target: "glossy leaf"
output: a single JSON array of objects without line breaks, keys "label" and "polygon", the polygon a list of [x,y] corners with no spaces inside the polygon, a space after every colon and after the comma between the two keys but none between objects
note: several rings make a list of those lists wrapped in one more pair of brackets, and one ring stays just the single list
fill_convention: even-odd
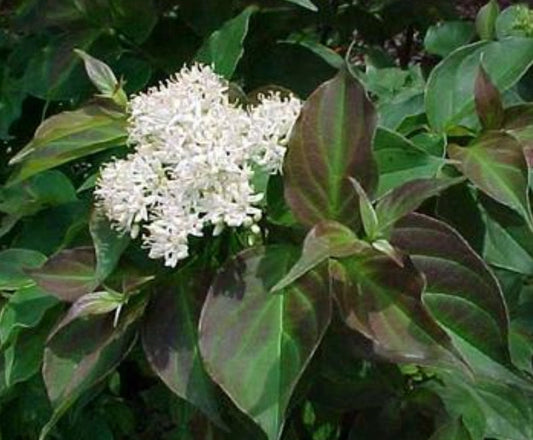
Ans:
[{"label": "glossy leaf", "polygon": [[487,42],[478,42],[461,48],[455,51],[440,63],[430,74],[426,90],[426,109],[429,122],[433,129],[440,132],[447,131],[456,125],[464,125],[470,128],[476,128],[476,121],[474,115],[474,84],[480,60],[482,59],[484,67],[498,89],[503,93],[517,82],[533,62],[533,39],[510,38],[501,41]]},{"label": "glossy leaf", "polygon": [[509,365],[509,355],[507,345],[508,323],[507,309],[497,280],[484,262],[452,228],[437,220],[420,214],[411,214],[397,223],[393,232],[392,243],[410,255],[416,267],[424,274],[427,284],[423,297],[424,303],[429,309],[431,313],[448,331],[469,343],[491,358],[505,365]]},{"label": "glossy leaf", "polygon": [[80,247],[61,251],[50,258],[38,269],[33,269],[27,271],[31,277],[37,284],[41,288],[63,301],[73,302],[82,296],[93,291],[98,284],[95,280],[95,257],[94,250],[89,247]]},{"label": "glossy leaf", "polygon": [[427,32],[424,39],[424,46],[427,52],[444,57],[458,48],[469,43],[473,38],[475,34],[475,29],[471,22],[465,21],[447,21],[430,27]]},{"label": "glossy leaf", "polygon": [[422,293],[425,287],[425,278],[414,266],[408,256],[404,256],[401,266],[384,254],[371,249],[369,251],[338,261],[330,262],[330,273],[334,287],[334,293],[344,321],[349,327],[361,333],[373,342],[375,353],[393,362],[408,362],[426,365],[459,366],[461,361],[448,336],[430,315],[422,301]]},{"label": "glossy leaf", "polygon": [[152,368],[162,380],[175,394],[196,406],[215,422],[221,424],[221,418],[217,392],[214,384],[206,373],[199,351],[198,342],[198,324],[202,302],[205,297],[207,290],[203,291],[203,284],[191,271],[186,271],[173,283],[173,287],[156,291],[148,308],[142,331],[142,340],[144,351]]},{"label": "glossy leaf", "polygon": [[100,105],[92,104],[77,110],[65,112],[51,117],[43,122],[36,131],[33,140],[27,145],[11,160],[10,164],[20,164],[20,167],[11,180],[11,184],[23,180],[35,174],[62,164],[103,150],[112,147],[122,145],[126,139],[126,120],[125,115],[106,109]]},{"label": "glossy leaf", "polygon": [[204,305],[200,321],[200,348],[207,370],[238,407],[258,424],[271,440],[279,439],[285,420],[285,413],[293,390],[321,340],[331,318],[331,305],[328,288],[327,277],[322,277],[316,272],[309,273],[280,293],[272,294],[268,291],[287,271],[294,260],[292,248],[278,247],[251,249],[240,254],[226,265],[214,281]]},{"label": "glossy leaf", "polygon": [[117,265],[122,254],[130,242],[130,237],[125,233],[121,233],[113,229],[104,214],[95,208],[91,214],[89,222],[89,229],[93,240],[94,250],[96,258],[96,262],[95,277],[97,281],[102,282],[111,274]]},{"label": "glossy leaf", "polygon": [[483,40],[490,40],[494,39],[496,32],[496,21],[500,11],[499,3],[495,0],[489,0],[479,11],[476,17],[475,26],[476,24],[476,30],[479,36]]},{"label": "glossy leaf", "polygon": [[471,145],[465,148],[454,145],[448,145],[448,153],[452,159],[458,161],[458,167],[464,175],[470,179],[477,187],[497,201],[513,209],[522,215],[533,229],[533,218],[529,201],[528,190],[529,181],[527,164],[522,145],[513,137],[507,134],[498,132],[492,132],[482,136]]},{"label": "glossy leaf", "polygon": [[463,178],[446,178],[438,179],[419,179],[413,180],[391,190],[379,199],[376,206],[376,213],[380,232],[386,236],[388,236],[393,227],[394,223],[406,215],[414,211],[425,201],[430,198],[438,195],[450,187],[463,181]]},{"label": "glossy leaf", "polygon": [[218,30],[214,31],[201,47],[196,55],[196,61],[207,64],[212,64],[217,73],[229,79],[231,79],[239,61],[243,54],[243,43],[248,31],[248,26],[251,15],[255,12],[256,8],[252,6],[247,8],[236,17],[228,21]]},{"label": "glossy leaf", "polygon": [[377,196],[382,196],[388,191],[415,179],[427,178],[431,178],[435,177],[443,166],[445,162],[442,157],[435,156],[424,150],[400,134],[388,129],[378,128],[374,142],[374,148],[379,170],[379,184]]},{"label": "glossy leaf", "polygon": [[476,80],[474,89],[476,110],[480,119],[483,129],[496,129],[500,128],[504,120],[504,112],[503,105],[500,93],[493,83],[482,65],[480,65]]},{"label": "glossy leaf", "polygon": [[329,221],[317,224],[307,235],[304,242],[302,252],[299,259],[285,276],[272,288],[272,292],[283,289],[287,287],[306,273],[315,268],[325,261],[330,258],[341,258],[355,254],[367,248],[367,244],[359,240],[353,231],[337,222]]},{"label": "glossy leaf", "polygon": [[307,100],[298,119],[293,128],[284,165],[285,197],[292,211],[298,220],[309,228],[323,220],[332,220],[339,221],[351,226],[357,225],[358,198],[348,177],[355,177],[368,194],[372,194],[377,181],[376,165],[371,150],[371,146],[376,124],[376,112],[360,83],[344,70],[331,80],[321,85]]}]

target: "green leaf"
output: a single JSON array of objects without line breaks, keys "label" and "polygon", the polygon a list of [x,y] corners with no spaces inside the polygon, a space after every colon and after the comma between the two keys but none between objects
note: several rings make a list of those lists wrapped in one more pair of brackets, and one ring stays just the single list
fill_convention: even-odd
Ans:
[{"label": "green leaf", "polygon": [[531,409],[531,397],[521,390],[500,382],[478,379],[474,382],[467,381],[455,374],[440,372],[440,384],[436,382],[429,383],[430,388],[439,394],[452,417],[461,418],[464,424],[474,439],[482,439],[487,438],[521,440],[529,440],[533,435],[533,415]]},{"label": "green leaf", "polygon": [[30,329],[19,329],[14,335],[7,346],[4,346],[0,353],[0,357],[3,357],[5,371],[4,372],[6,386],[10,387],[20,382],[26,381],[37,373],[42,363],[43,353],[43,347],[50,331],[57,321],[57,313],[52,312],[45,315],[44,318],[36,328]]},{"label": "green leaf", "polygon": [[423,297],[424,303],[429,309],[431,313],[446,329],[496,361],[506,365],[511,364],[507,345],[508,325],[507,308],[497,280],[484,262],[455,231],[444,223],[421,214],[411,214],[396,224],[391,243],[410,255],[416,267],[424,274],[427,284]]},{"label": "green leaf", "polygon": [[501,12],[496,21],[496,32],[498,39],[503,39],[507,37],[529,37],[533,36],[531,27],[527,27],[530,22],[531,12],[526,4],[515,4],[517,5],[512,5]]},{"label": "green leaf", "polygon": [[336,220],[353,227],[358,224],[358,198],[349,179],[355,177],[368,194],[372,194],[377,180],[376,166],[372,153],[371,146],[376,124],[376,114],[373,106],[360,83],[347,72],[343,70],[331,80],[321,85],[307,100],[298,119],[293,128],[284,165],[285,198],[297,219],[306,226],[311,227],[323,220]]},{"label": "green leaf", "polygon": [[378,200],[376,207],[376,212],[379,232],[385,236],[389,235],[396,221],[408,214],[416,210],[425,200],[438,195],[450,187],[463,181],[463,178],[446,178],[438,179],[417,179],[406,183],[388,192]]},{"label": "green leaf", "polygon": [[114,100],[120,107],[125,107],[127,103],[127,97],[121,86],[110,67],[106,64],[83,51],[75,48],[75,53],[83,60],[87,74],[92,82],[102,95],[103,96]]},{"label": "green leaf", "polygon": [[87,293],[77,299],[72,305],[63,321],[63,325],[66,325],[66,321],[70,319],[77,319],[92,315],[97,315],[106,314],[117,309],[124,304],[124,295],[115,292],[105,291],[98,291],[100,292]]},{"label": "green leaf", "polygon": [[458,162],[457,166],[463,174],[481,190],[497,201],[513,209],[523,216],[533,230],[533,217],[530,206],[528,191],[529,178],[528,173],[528,167],[522,146],[514,137],[502,132],[490,132],[478,138],[472,145],[465,148],[454,145],[448,145],[448,153],[450,157]]},{"label": "green leaf", "polygon": [[40,172],[79,158],[116,146],[122,145],[126,140],[126,116],[97,104],[91,104],[78,110],[60,113],[45,120],[38,128],[32,141],[21,150],[16,156],[11,159],[10,164],[20,164],[20,167],[11,179],[11,184],[18,182]]},{"label": "green leaf", "polygon": [[316,5],[310,0],[285,0],[285,1],[298,5],[302,7],[310,10],[316,12],[318,9]]},{"label": "green leaf", "polygon": [[196,61],[206,64],[212,64],[216,72],[230,80],[244,51],[243,46],[244,40],[248,31],[248,26],[251,15],[256,11],[256,7],[251,6],[247,8],[236,17],[228,21],[218,30],[212,33],[199,50],[195,57]]},{"label": "green leaf", "polygon": [[16,290],[20,288],[31,286],[35,283],[30,276],[24,271],[27,269],[34,269],[40,267],[46,260],[46,256],[37,251],[22,249],[11,248],[0,252],[0,290]]},{"label": "green leaf", "polygon": [[533,63],[533,39],[519,38],[511,38],[500,41],[488,42],[478,42],[461,48],[453,52],[432,71],[428,80],[426,91],[426,109],[429,122],[433,129],[440,132],[447,131],[457,125],[464,125],[470,128],[476,128],[477,122],[474,116],[474,83],[480,61],[493,81],[495,86],[503,93],[517,82]]},{"label": "green leaf", "polygon": [[40,436],[40,440],[44,440],[57,421],[81,394],[106,377],[120,362],[131,348],[135,340],[136,321],[142,314],[145,304],[144,299],[140,297],[138,301],[126,308],[119,321],[118,326],[114,326],[113,315],[100,315],[89,318],[77,319],[75,312],[71,312],[56,327],[49,339],[45,350],[43,372],[46,387],[54,412],[51,419],[43,429]]},{"label": "green leaf", "polygon": [[57,299],[51,296],[36,286],[28,286],[18,290],[10,296],[7,302],[0,311],[0,345],[2,345],[21,329],[28,328],[32,328],[38,325],[47,311],[58,303]]},{"label": "green leaf", "polygon": [[437,157],[424,150],[406,138],[395,132],[384,128],[379,128],[374,139],[374,148],[379,170],[379,184],[377,196],[382,196],[388,191],[415,179],[428,178],[434,178],[445,164],[445,160],[441,157]]},{"label": "green leaf", "polygon": [[440,427],[428,440],[474,440],[470,434],[463,421],[460,417],[451,421]]},{"label": "green leaf", "polygon": [[482,127],[485,129],[500,129],[504,120],[504,109],[500,93],[493,83],[482,65],[480,65],[476,80],[474,89],[476,110],[481,122]]},{"label": "green leaf", "polygon": [[482,7],[477,14],[475,24],[477,33],[482,40],[493,40],[496,35],[496,21],[500,13],[500,8],[498,2],[495,0],[489,0],[489,2]]},{"label": "green leaf", "polygon": [[425,287],[424,275],[416,269],[409,257],[404,255],[401,265],[382,253],[371,249],[357,255],[330,263],[330,275],[333,281],[333,290],[344,321],[350,328],[359,332],[372,342],[376,353],[390,361],[456,367],[462,363],[460,357],[454,348],[449,337],[431,316],[422,301],[422,293]]},{"label": "green leaf", "polygon": [[378,237],[379,231],[378,220],[377,215],[368,196],[365,191],[357,181],[356,179],[349,177],[359,198],[359,210],[366,238],[371,241]]},{"label": "green leaf", "polygon": [[284,289],[311,270],[315,268],[325,261],[330,258],[339,258],[349,256],[368,248],[367,244],[358,239],[354,232],[339,223],[330,221],[320,223],[313,228],[307,235],[304,242],[302,252],[299,259],[296,263],[290,270],[270,291],[273,292]]},{"label": "green leaf", "polygon": [[483,200],[483,205],[485,209],[486,215],[485,221],[486,225],[486,233],[484,253],[484,257],[489,264],[527,275],[533,275],[533,233],[524,220],[512,211],[505,209],[493,202],[487,200]]},{"label": "green leaf", "polygon": [[470,434],[463,421],[460,417],[447,423],[442,426],[431,436],[429,440],[474,440]]},{"label": "green leaf", "polygon": [[331,304],[327,279],[316,272],[310,272],[281,293],[272,294],[268,291],[287,271],[293,260],[292,248],[278,246],[248,250],[240,254],[226,265],[214,281],[204,305],[200,321],[200,349],[207,369],[213,378],[231,398],[238,408],[252,418],[265,432],[269,440],[279,439],[285,422],[285,413],[294,388],[322,339],[331,317]]},{"label": "green leaf", "polygon": [[207,290],[203,290],[203,286],[197,274],[186,271],[181,273],[171,288],[160,289],[154,293],[151,303],[148,308],[146,317],[142,329],[142,340],[144,351],[152,368],[161,379],[175,394],[193,404],[219,425],[223,425],[221,418],[217,392],[215,386],[207,374],[199,352],[198,341],[198,323],[203,299]]},{"label": "green leaf", "polygon": [[99,282],[104,281],[113,271],[117,265],[122,254],[130,242],[129,236],[124,233],[120,233],[113,229],[105,216],[101,211],[94,209],[89,220],[89,228],[93,241],[94,249],[96,257],[96,262],[95,279]]},{"label": "green leaf", "polygon": [[69,178],[64,174],[56,170],[51,170],[40,173],[25,181],[15,185],[7,186],[0,188],[0,211],[9,214],[17,216],[25,216],[32,215],[44,208],[74,202],[77,200],[76,192]]},{"label": "green leaf", "polygon": [[467,44],[472,40],[475,34],[475,28],[471,22],[463,21],[448,21],[429,27],[424,39],[424,45],[427,52],[444,57],[458,48]]},{"label": "green leaf", "polygon": [[95,280],[95,256],[94,249],[90,247],[80,247],[61,251],[50,258],[40,268],[27,271],[36,284],[49,293],[63,301],[74,302],[80,297],[93,291],[98,284]]}]

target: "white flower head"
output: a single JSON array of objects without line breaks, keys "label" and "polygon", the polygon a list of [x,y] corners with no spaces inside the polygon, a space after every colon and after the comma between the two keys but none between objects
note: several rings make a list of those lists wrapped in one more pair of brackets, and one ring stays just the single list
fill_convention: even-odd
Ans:
[{"label": "white flower head", "polygon": [[112,161],[102,168],[95,192],[99,206],[118,230],[127,231],[134,237],[142,227],[143,233],[142,240],[151,258],[163,258],[166,265],[173,267],[188,255],[188,237],[201,236],[206,225],[214,225],[214,233],[218,233],[225,227],[248,227],[257,232],[256,222],[261,218],[261,210],[258,205],[263,196],[254,189],[251,183],[255,168],[274,174],[281,170],[288,137],[301,108],[302,102],[293,96],[282,97],[278,92],[260,96],[257,106],[244,107],[230,101],[227,93],[229,84],[208,66],[196,64],[183,69],[164,83],[136,96],[130,101],[129,142],[134,151],[124,159]]}]

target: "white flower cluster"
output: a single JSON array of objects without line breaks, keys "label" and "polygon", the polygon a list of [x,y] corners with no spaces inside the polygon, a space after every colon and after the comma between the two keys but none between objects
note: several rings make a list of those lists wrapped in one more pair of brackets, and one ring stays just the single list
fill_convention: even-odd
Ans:
[{"label": "white flower cluster", "polygon": [[251,181],[255,171],[274,173],[280,170],[285,152],[287,138],[301,108],[301,101],[294,97],[282,97],[278,92],[259,96],[259,104],[252,107],[244,107],[231,102],[227,94],[229,84],[208,66],[196,64],[189,68],[185,67],[167,82],[134,97],[130,103],[129,143],[135,150],[125,158],[110,162],[102,168],[95,192],[98,204],[117,229],[129,232],[134,238],[142,228],[143,242],[152,258],[164,258],[165,265],[174,267],[178,261],[188,257],[188,236],[202,236],[205,225],[214,225],[214,234],[220,233],[224,226],[234,227],[245,226],[257,231],[256,223],[261,217],[261,211],[257,206],[263,195],[254,189]]}]

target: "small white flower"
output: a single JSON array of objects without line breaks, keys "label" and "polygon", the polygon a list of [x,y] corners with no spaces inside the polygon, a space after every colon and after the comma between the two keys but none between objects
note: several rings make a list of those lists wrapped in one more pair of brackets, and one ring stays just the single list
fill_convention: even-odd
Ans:
[{"label": "small white flower", "polygon": [[95,192],[99,205],[117,228],[136,237],[142,225],[144,232],[142,238],[151,258],[163,258],[167,266],[173,267],[188,255],[188,236],[202,236],[205,226],[212,225],[216,236],[225,227],[250,227],[254,233],[258,232],[257,222],[263,214],[257,206],[263,196],[254,189],[252,184],[253,170],[258,168],[271,174],[280,171],[289,134],[301,108],[301,101],[294,97],[282,98],[278,92],[260,96],[258,106],[246,108],[230,102],[227,93],[229,83],[207,66],[196,64],[186,67],[166,82],[134,97],[130,102],[129,143],[135,150],[127,158],[110,162],[102,168]]}]

